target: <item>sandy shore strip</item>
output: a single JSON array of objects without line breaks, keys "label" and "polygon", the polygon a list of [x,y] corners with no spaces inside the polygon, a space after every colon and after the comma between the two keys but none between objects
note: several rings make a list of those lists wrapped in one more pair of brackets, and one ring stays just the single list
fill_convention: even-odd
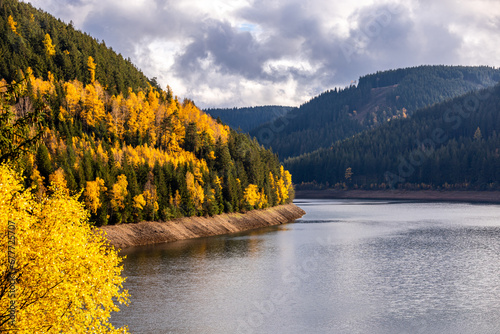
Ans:
[{"label": "sandy shore strip", "polygon": [[234,233],[264,227],[288,223],[300,218],[305,214],[305,211],[293,204],[287,204],[260,210],[254,210],[244,213],[238,213],[222,214],[211,217],[186,217],[164,222],[153,222],[145,221],[135,224],[110,225],[99,228],[106,232],[106,236],[110,244],[121,249],[128,247],[135,246],[170,242],[174,241]]}]

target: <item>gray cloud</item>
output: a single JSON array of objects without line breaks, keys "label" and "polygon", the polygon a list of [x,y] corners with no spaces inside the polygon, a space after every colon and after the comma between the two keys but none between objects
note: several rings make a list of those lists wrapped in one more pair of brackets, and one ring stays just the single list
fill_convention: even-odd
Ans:
[{"label": "gray cloud", "polygon": [[221,74],[237,74],[249,79],[253,79],[262,78],[261,62],[266,59],[266,54],[260,50],[260,46],[251,34],[247,31],[239,31],[226,22],[222,22],[208,19],[194,37],[194,41],[188,45],[182,54],[177,57],[176,62],[176,70],[179,75],[191,74],[203,70],[199,64],[204,60],[211,60],[213,64]]},{"label": "gray cloud", "polygon": [[496,1],[480,0],[472,4],[455,0],[432,1],[424,0],[362,1],[351,4],[318,0],[255,0],[250,3],[216,0],[209,2],[192,0],[178,1],[163,0],[147,1],[122,0],[42,0],[32,0],[35,4],[68,22],[72,20],[78,28],[88,32],[131,59],[150,77],[156,76],[162,85],[170,84],[177,94],[194,99],[199,106],[236,106],[274,104],[301,104],[314,95],[333,87],[346,85],[360,76],[380,70],[426,64],[500,65],[500,57],[496,51],[500,38],[500,8]]},{"label": "gray cloud", "polygon": [[131,8],[127,5],[121,6],[116,6],[116,4],[103,2],[101,6],[96,6],[92,8],[82,26],[83,30],[88,31],[95,34],[121,52],[128,55],[133,56],[134,50],[142,45],[146,48],[148,42],[156,38],[165,39],[169,39],[174,37],[178,34],[185,34],[188,27],[193,26],[193,22],[189,17],[177,15],[175,11],[170,9],[172,5],[170,1],[158,1],[150,1],[148,5],[138,9]]}]

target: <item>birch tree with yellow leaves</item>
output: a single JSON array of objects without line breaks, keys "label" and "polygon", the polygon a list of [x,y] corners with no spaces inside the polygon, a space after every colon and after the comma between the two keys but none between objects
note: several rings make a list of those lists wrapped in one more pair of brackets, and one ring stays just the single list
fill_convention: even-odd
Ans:
[{"label": "birch tree with yellow leaves", "polygon": [[111,312],[118,311],[118,304],[128,304],[128,293],[122,286],[124,279],[121,275],[122,269],[121,260],[114,248],[108,247],[104,236],[90,226],[87,212],[77,198],[69,196],[60,186],[65,182],[59,182],[58,188],[48,187],[52,194],[41,201],[36,200],[30,191],[25,190],[21,179],[15,172],[5,165],[0,165],[0,246],[2,250],[0,254],[0,332],[21,333],[127,333],[127,328],[115,329],[109,320]]}]

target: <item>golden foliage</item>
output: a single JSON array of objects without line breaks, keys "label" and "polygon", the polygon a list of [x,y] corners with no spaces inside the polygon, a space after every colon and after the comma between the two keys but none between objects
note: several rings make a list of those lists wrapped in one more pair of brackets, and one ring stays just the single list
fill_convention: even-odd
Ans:
[{"label": "golden foliage", "polygon": [[143,195],[142,194],[138,194],[140,195],[134,196],[133,200],[134,204],[134,208],[141,210],[145,207],[146,203],[146,201]]},{"label": "golden foliage", "polygon": [[[69,113],[70,119],[81,117],[88,126],[97,127],[103,121],[109,131],[122,140],[127,133],[130,137],[138,136],[142,138],[148,137],[148,143],[156,145],[170,154],[182,151],[181,146],[184,142],[185,128],[188,123],[196,123],[198,133],[206,133],[213,142],[219,139],[226,143],[229,133],[229,127],[218,123],[198,108],[190,100],[181,105],[176,98],[167,99],[166,92],[152,88],[146,93],[142,91],[134,92],[130,87],[126,99],[122,94],[109,96],[105,90],[95,79],[95,73],[96,65],[93,58],[89,56],[87,64],[91,78],[91,83],[85,86],[77,80],[63,83],[65,98],[64,109]],[[55,96],[55,87],[52,76],[49,72],[49,81],[34,77],[32,71],[28,68],[27,75],[35,92],[35,98],[40,98],[48,95]],[[215,160],[215,155],[211,152],[209,157]],[[64,113],[61,117],[67,117]]]},{"label": "golden foliage", "polygon": [[257,185],[253,184],[249,184],[247,188],[245,189],[244,194],[244,198],[246,202],[249,206],[253,207],[258,203],[259,197],[259,190]]},{"label": "golden foliage", "polygon": [[259,189],[258,186],[253,184],[249,184],[247,188],[245,189],[244,194],[244,199],[247,204],[252,208],[256,208],[260,209],[264,208],[268,206],[267,196],[264,194],[264,190],[262,189],[259,193]]},{"label": "golden foliage", "polygon": [[66,178],[65,180],[64,172],[62,168],[60,168],[50,175],[49,176],[49,181],[53,188],[57,191],[59,191],[67,195],[69,195],[69,191],[67,185]]},{"label": "golden foliage", "polygon": [[35,98],[43,98],[47,96],[57,96],[55,91],[54,78],[50,71],[48,73],[48,80],[44,80],[41,78],[35,78],[32,72],[31,68],[28,68],[26,72],[26,76],[28,80],[29,80],[33,90]]},{"label": "golden foliage", "polygon": [[105,116],[104,95],[104,91],[101,85],[97,82],[93,82],[93,84],[90,84],[85,87],[85,94],[84,105],[85,107],[82,115],[84,119],[89,126],[96,126],[103,120]]},{"label": "golden foliage", "polygon": [[87,62],[88,69],[90,73],[91,83],[93,84],[95,80],[95,75],[96,65],[94,61],[93,57],[89,56]]},{"label": "golden foliage", "polygon": [[287,170],[285,170],[283,166],[280,166],[280,175],[276,176],[273,176],[272,172],[269,172],[269,177],[271,188],[275,195],[277,199],[277,204],[284,204],[290,198],[290,194],[293,188],[292,180],[291,175]]},{"label": "golden foliage", "polygon": [[52,40],[49,34],[47,33],[43,41],[45,52],[47,56],[54,56],[56,52],[55,50],[55,46],[53,45]]},{"label": "golden foliage", "polygon": [[205,195],[202,187],[191,172],[188,171],[186,174],[186,183],[188,191],[190,195],[194,202],[195,208],[198,210],[202,210],[202,207],[205,199]]},{"label": "golden foliage", "polygon": [[79,102],[84,100],[85,95],[85,91],[82,83],[76,80],[70,82],[65,82],[64,85],[66,108],[69,112],[72,117],[74,117],[79,114],[81,110]]},{"label": "golden foliage", "polygon": [[[125,333],[127,328],[115,329],[109,321],[111,311],[119,311],[116,303],[125,305],[128,301],[128,293],[122,287],[123,282],[121,261],[115,249],[107,247],[105,237],[88,224],[88,214],[75,197],[71,197],[54,187],[54,195],[38,202],[29,191],[24,190],[20,177],[3,164],[0,168],[0,242],[0,269],[3,275],[8,274],[7,259],[7,231],[9,222],[15,223],[15,286],[16,294],[15,298],[16,316],[14,324],[9,321],[3,323],[0,331],[20,333]],[[8,317],[7,309],[11,302],[8,294],[1,294],[0,299],[0,317]]]},{"label": "golden foliage", "polygon": [[87,207],[91,212],[95,214],[102,204],[100,199],[101,193],[108,189],[104,186],[104,180],[98,177],[97,177],[95,181],[87,181],[87,182],[84,194],[85,199],[85,203]]},{"label": "golden foliage", "polygon": [[289,197],[289,193],[291,189],[292,185],[291,175],[286,169],[285,171],[283,166],[280,166],[280,176],[279,178],[277,177],[275,182],[276,186],[276,190],[279,194],[278,198],[280,198],[279,204],[284,204]]},{"label": "golden foliage", "polygon": [[128,191],[127,188],[128,184],[126,176],[122,174],[118,176],[117,181],[113,186],[111,204],[113,209],[117,211],[124,208],[124,204],[126,196],[128,195]]},{"label": "golden foliage", "polygon": [[15,22],[12,16],[13,15],[9,15],[8,20],[8,24],[11,30],[16,34],[18,34],[17,29],[17,22]]}]

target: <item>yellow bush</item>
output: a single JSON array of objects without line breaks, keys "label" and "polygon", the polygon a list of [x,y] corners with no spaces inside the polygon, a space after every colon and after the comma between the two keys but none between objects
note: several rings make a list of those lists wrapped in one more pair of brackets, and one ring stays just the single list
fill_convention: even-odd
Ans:
[{"label": "yellow bush", "polygon": [[[108,247],[104,236],[88,224],[88,213],[77,199],[54,187],[50,189],[54,194],[39,201],[28,191],[23,188],[20,177],[7,166],[0,165],[0,251],[1,291],[10,291],[8,259],[8,225],[15,225],[15,250],[10,249],[15,258],[15,298],[6,293],[0,294],[0,331],[23,333],[125,333],[127,328],[115,329],[109,321],[111,311],[118,311],[118,307],[113,300],[120,304],[128,304],[128,293],[123,287],[121,259],[114,248]],[[10,309],[11,301],[15,301],[15,321],[11,321]]]}]

